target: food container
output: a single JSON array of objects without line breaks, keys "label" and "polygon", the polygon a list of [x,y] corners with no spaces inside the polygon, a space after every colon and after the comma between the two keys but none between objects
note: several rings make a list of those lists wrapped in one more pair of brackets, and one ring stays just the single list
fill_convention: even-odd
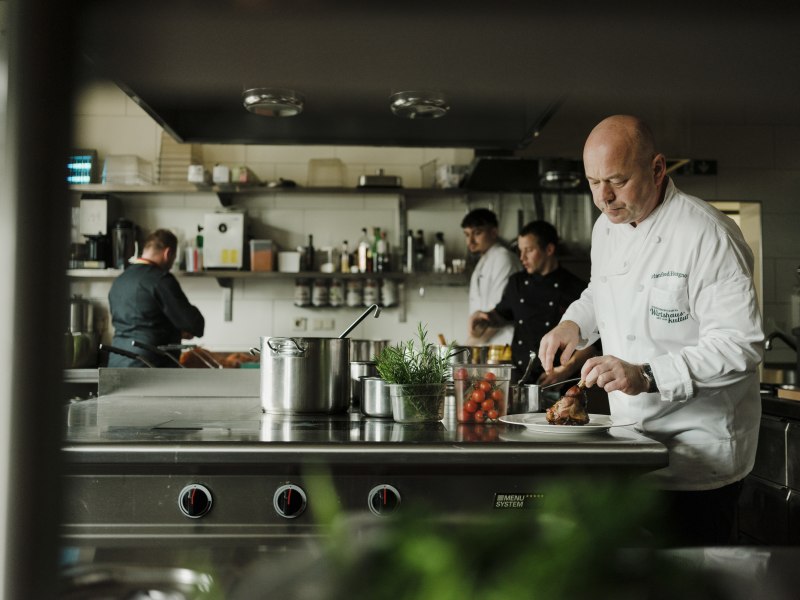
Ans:
[{"label": "food container", "polygon": [[454,388],[456,403],[456,417],[459,423],[474,423],[493,422],[506,415],[508,406],[510,381],[512,370],[512,365],[476,364],[457,363],[453,365]]},{"label": "food container", "polygon": [[250,247],[250,267],[252,271],[270,272],[274,270],[274,252],[272,240],[255,239],[249,241]]},{"label": "food container", "polygon": [[446,387],[445,383],[432,383],[430,384],[387,384],[392,405],[392,415],[395,421],[403,423],[412,423],[442,420]]},{"label": "food container", "polygon": [[366,376],[360,378],[361,398],[361,402],[360,409],[362,414],[369,417],[388,418],[393,417],[391,400],[388,387],[383,379],[379,377]]},{"label": "food container", "polygon": [[337,338],[296,338],[262,337],[260,349],[261,373],[261,402],[263,411],[268,413],[291,414],[323,413],[330,414],[346,412],[350,405],[349,340]]},{"label": "food container", "polygon": [[279,272],[288,273],[296,273],[300,271],[300,260],[301,256],[299,252],[293,251],[278,252],[278,268]]}]

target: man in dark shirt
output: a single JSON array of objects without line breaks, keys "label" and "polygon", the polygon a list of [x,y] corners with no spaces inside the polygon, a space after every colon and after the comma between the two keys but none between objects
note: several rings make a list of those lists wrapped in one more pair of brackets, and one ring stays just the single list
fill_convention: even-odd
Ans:
[{"label": "man in dark shirt", "polygon": [[[177,252],[177,238],[172,232],[159,228],[146,239],[141,258],[136,259],[114,282],[109,292],[109,302],[114,334],[112,345],[141,355],[154,365],[162,367],[176,366],[174,362],[162,355],[156,355],[132,344],[136,340],[154,346],[180,343],[182,339],[202,336],[204,332],[204,318],[198,309],[190,304],[174,276],[169,272],[175,260]],[[109,354],[108,367],[140,367],[144,365],[139,361],[116,354]]]},{"label": "man in dark shirt", "polygon": [[[531,351],[537,352],[541,338],[560,321],[562,315],[570,304],[580,296],[587,284],[579,278],[559,265],[556,250],[559,239],[556,229],[546,221],[534,221],[521,228],[518,237],[519,254],[524,270],[514,274],[509,279],[499,303],[489,312],[477,311],[470,316],[469,329],[479,331],[487,323],[494,327],[507,323],[513,324],[512,361],[514,368],[512,378],[516,381],[524,374]],[[540,360],[534,364],[534,369],[527,381],[545,384],[561,381],[577,373],[585,360],[595,354],[594,347],[588,347],[566,365],[561,365],[548,375],[544,374]]]}]

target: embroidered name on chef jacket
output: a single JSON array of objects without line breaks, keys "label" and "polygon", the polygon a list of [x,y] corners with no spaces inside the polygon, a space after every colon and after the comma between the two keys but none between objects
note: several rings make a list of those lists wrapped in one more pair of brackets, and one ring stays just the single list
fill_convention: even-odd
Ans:
[{"label": "embroidered name on chef jacket", "polygon": [[[649,314],[656,319],[671,324],[680,323],[689,319],[689,314],[680,308],[667,307],[651,305],[649,309]],[[669,270],[651,274],[651,279],[673,278],[680,279],[688,279],[688,274],[676,271]]]}]

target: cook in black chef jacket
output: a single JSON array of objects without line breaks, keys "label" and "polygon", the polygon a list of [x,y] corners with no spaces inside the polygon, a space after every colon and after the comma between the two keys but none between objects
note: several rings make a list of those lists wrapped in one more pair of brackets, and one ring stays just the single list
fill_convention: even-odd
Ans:
[{"label": "cook in black chef jacket", "polygon": [[[132,339],[154,346],[179,343],[184,339],[203,336],[204,330],[204,318],[198,309],[189,302],[176,279],[170,272],[177,254],[177,238],[170,230],[158,229],[146,238],[141,258],[136,259],[114,282],[109,292],[109,302],[114,333],[112,345],[144,356],[150,362],[163,368],[176,365],[163,355],[155,355],[139,347],[131,346]],[[141,367],[142,362],[116,354],[109,354],[108,367]]]},{"label": "cook in black chef jacket", "polygon": [[[578,298],[587,285],[583,280],[560,266],[556,254],[559,238],[555,227],[544,221],[534,221],[525,225],[520,231],[518,237],[519,254],[524,270],[513,274],[509,279],[499,303],[490,312],[476,311],[469,317],[469,330],[478,332],[488,323],[491,327],[511,323],[514,328],[512,345],[513,381],[517,380],[524,374],[531,351],[538,352],[540,339],[560,321],[561,317],[569,305]],[[594,347],[590,347],[580,353],[576,353],[573,360],[554,369],[549,374],[545,374],[540,361],[536,361],[528,382],[537,381],[541,384],[554,383],[568,378],[577,372],[587,358],[596,354]]]}]

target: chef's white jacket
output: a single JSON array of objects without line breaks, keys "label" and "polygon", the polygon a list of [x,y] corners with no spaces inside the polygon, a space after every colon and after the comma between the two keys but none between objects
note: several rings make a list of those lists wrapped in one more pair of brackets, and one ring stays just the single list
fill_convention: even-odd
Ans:
[{"label": "chef's white jacket", "polygon": [[757,366],[762,358],[763,327],[752,279],[753,256],[735,222],[703,201],[680,192],[669,180],[663,203],[637,226],[611,223],[603,214],[594,225],[591,250],[591,280],[587,289],[562,317],[578,324],[582,335],[590,343],[601,337],[604,353],[636,364],[650,363],[660,392],[631,396],[618,391],[608,394],[613,421],[636,422],[638,431],[665,444],[669,451],[669,466],[649,474],[660,488],[679,490],[714,489],[741,479],[753,468],[761,410]]},{"label": "chef's white jacket", "polygon": [[[519,258],[500,243],[494,243],[480,258],[471,276],[469,294],[469,314],[479,311],[490,312],[500,301],[505,287],[510,276],[521,269],[521,264]],[[486,342],[490,344],[511,344],[513,337],[513,325],[507,325],[498,329],[494,335]]]}]

